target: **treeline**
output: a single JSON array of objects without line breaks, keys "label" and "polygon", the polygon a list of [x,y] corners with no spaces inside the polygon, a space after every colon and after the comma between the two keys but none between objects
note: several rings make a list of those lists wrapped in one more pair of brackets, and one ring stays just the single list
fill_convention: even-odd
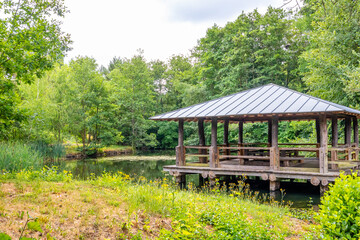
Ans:
[{"label": "treeline", "polygon": [[[74,140],[81,143],[84,150],[101,145],[112,145],[117,144],[130,145],[134,148],[171,148],[177,145],[177,124],[170,122],[154,122],[147,119],[151,116],[269,83],[274,83],[345,105],[357,108],[360,102],[359,94],[360,88],[360,5],[358,1],[344,0],[334,2],[329,0],[320,1],[308,0],[299,12],[269,7],[266,13],[261,14],[256,10],[249,13],[242,13],[234,22],[230,22],[223,27],[215,26],[209,28],[205,36],[199,40],[189,56],[173,56],[167,61],[146,61],[141,50],[130,59],[115,57],[107,67],[99,67],[93,58],[79,56],[68,64],[58,63],[53,70],[33,80],[31,85],[24,83],[16,85],[14,91],[19,98],[17,108],[21,116],[6,122],[7,127],[0,127],[2,139],[16,139],[43,140],[47,142],[63,142],[67,140]],[[280,140],[287,141],[301,139],[311,140],[314,136],[313,126],[301,122],[297,123],[283,123]],[[245,134],[249,142],[261,141],[266,138],[267,126],[260,124],[253,124],[246,127]],[[186,141],[190,144],[197,144],[197,130],[195,124],[188,124],[185,129]],[[210,136],[210,129],[206,126],[206,134]],[[236,140],[235,133],[229,137]]]}]

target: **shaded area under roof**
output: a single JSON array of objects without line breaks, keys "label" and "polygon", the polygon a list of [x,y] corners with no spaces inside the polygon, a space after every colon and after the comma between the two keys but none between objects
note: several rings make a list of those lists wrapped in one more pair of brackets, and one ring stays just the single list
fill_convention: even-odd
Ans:
[{"label": "shaded area under roof", "polygon": [[316,113],[340,113],[354,115],[360,119],[360,111],[341,105],[330,102],[277,85],[273,84],[269,84],[263,86],[251,89],[202,103],[179,109],[152,117],[149,119],[156,120],[168,120],[189,119],[206,118],[206,119],[215,117],[222,118],[230,117],[257,116],[259,117],[264,116],[284,114],[293,115],[310,115]]}]

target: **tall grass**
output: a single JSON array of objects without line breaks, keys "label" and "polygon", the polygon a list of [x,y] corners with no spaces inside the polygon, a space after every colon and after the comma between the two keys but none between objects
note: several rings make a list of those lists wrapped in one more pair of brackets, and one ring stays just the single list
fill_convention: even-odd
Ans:
[{"label": "tall grass", "polygon": [[18,142],[0,142],[0,170],[11,171],[9,172],[24,170],[32,169],[37,170],[43,168],[43,158],[39,152],[35,150],[29,145],[24,143]]},{"label": "tall grass", "polygon": [[62,144],[57,143],[55,144],[47,144],[46,142],[42,141],[37,141],[35,142],[29,143],[32,149],[36,150],[45,160],[57,160],[64,157],[66,154],[65,146]]}]

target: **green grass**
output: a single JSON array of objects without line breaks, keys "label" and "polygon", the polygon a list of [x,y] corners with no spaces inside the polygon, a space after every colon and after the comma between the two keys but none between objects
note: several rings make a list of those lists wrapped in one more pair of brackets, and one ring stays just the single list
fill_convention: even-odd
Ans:
[{"label": "green grass", "polygon": [[40,152],[37,151],[32,147],[28,144],[19,142],[0,142],[0,170],[4,171],[19,171],[22,169],[32,169],[37,170],[43,168],[43,157]]},{"label": "green grass", "polygon": [[[76,154],[81,153],[82,145],[80,144],[78,145],[74,143],[68,143],[65,145],[66,153],[67,154]],[[100,153],[101,152],[108,151],[115,151],[130,150],[132,149],[131,146],[127,146],[111,145],[112,146],[107,146],[99,148]]]},{"label": "green grass", "polygon": [[[189,185],[187,190],[179,190],[171,180],[162,180],[150,182],[143,178],[133,179],[123,173],[111,174],[105,173],[99,177],[93,177],[85,181],[74,180],[69,172],[58,172],[54,169],[44,169],[40,171],[23,171],[16,173],[7,173],[0,176],[1,187],[0,196],[0,214],[7,216],[0,223],[0,229],[9,229],[6,233],[18,238],[18,233],[12,230],[21,228],[21,222],[18,218],[20,210],[30,212],[32,216],[38,218],[44,231],[43,235],[49,234],[54,237],[59,238],[78,239],[83,237],[87,239],[139,239],[143,238],[158,239],[313,239],[318,235],[313,224],[302,217],[298,218],[286,207],[275,201],[265,204],[259,203],[257,194],[251,193],[244,183],[240,182],[238,186],[233,186],[228,193],[218,184],[213,188],[205,187],[200,191]],[[29,233],[33,237],[38,237],[36,235]]]}]

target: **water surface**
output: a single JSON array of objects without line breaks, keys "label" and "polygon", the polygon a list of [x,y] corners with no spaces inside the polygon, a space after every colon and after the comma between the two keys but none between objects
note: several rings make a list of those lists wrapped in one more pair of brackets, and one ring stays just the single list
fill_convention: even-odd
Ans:
[{"label": "water surface", "polygon": [[[140,176],[143,176],[149,180],[159,179],[169,175],[163,171],[163,166],[175,164],[175,156],[173,155],[173,151],[161,151],[163,152],[148,153],[140,155],[127,155],[105,158],[78,160],[74,160],[61,162],[60,168],[72,172],[75,178],[82,179],[86,179],[93,175],[98,176],[104,172],[117,172],[119,171],[128,174],[132,177],[136,178]],[[304,208],[309,206],[309,203],[316,205],[320,203],[319,188],[315,187],[308,183],[302,183],[296,182],[292,183],[288,182],[281,182],[281,188],[285,189],[285,195],[284,200],[293,202],[293,207],[298,208]],[[268,193],[269,185],[268,181],[253,180],[247,180],[252,190],[262,193]],[[196,185],[198,185],[198,175],[187,175],[187,182],[192,182]],[[281,194],[277,194],[277,200],[281,199]]]}]

